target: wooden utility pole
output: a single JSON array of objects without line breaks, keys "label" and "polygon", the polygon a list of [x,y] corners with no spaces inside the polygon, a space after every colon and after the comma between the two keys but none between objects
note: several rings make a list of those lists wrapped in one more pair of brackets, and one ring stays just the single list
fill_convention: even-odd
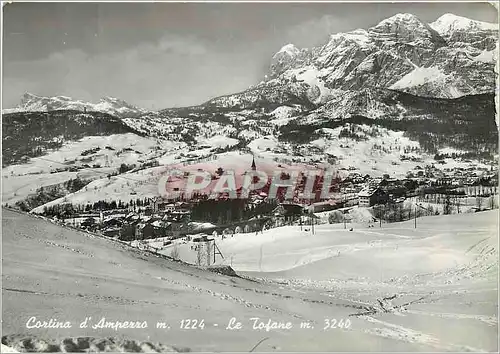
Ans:
[{"label": "wooden utility pole", "polygon": [[382,226],[382,216],[385,215],[386,209],[386,204],[383,204],[383,210],[381,214],[379,219],[380,223],[380,229]]},{"label": "wooden utility pole", "polygon": [[415,228],[417,228],[417,203],[415,206],[415,214],[414,218],[415,224]]},{"label": "wooden utility pole", "polygon": [[[210,246],[210,241],[208,241],[205,243],[206,247],[206,252],[207,250],[206,256],[207,262],[207,266],[210,266],[211,251]],[[215,260],[214,258],[214,262],[215,264]]]}]

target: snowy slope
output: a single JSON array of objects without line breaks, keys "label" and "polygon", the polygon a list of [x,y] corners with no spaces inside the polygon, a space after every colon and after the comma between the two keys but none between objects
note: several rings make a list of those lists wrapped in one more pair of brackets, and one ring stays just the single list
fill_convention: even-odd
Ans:
[{"label": "snowy slope", "polygon": [[[392,278],[404,275],[413,276],[420,274],[439,273],[474,263],[478,253],[466,251],[484,238],[488,238],[487,244],[494,248],[498,236],[495,232],[495,211],[478,214],[468,214],[419,218],[417,230],[413,228],[413,221],[389,224],[384,224],[382,228],[368,228],[369,223],[355,224],[353,233],[344,229],[342,224],[315,225],[316,234],[312,235],[309,225],[309,232],[301,231],[299,226],[289,226],[268,230],[249,239],[249,235],[236,235],[217,242],[223,253],[232,258],[233,268],[240,270],[269,273],[288,271],[288,277],[303,272],[303,278],[322,280],[332,279],[335,273],[335,280],[345,280],[353,276],[362,276],[379,281],[388,281]],[[362,270],[358,268],[360,262],[377,262],[385,257],[389,263],[372,264]],[[337,264],[322,271],[312,269],[321,266],[320,261],[328,261]],[[499,265],[492,253],[487,261]],[[260,251],[261,246],[263,251],[262,261],[259,267]],[[477,227],[482,220],[484,221],[484,227]],[[365,252],[377,252],[369,257]],[[344,264],[341,269],[336,270],[340,263]],[[434,247],[433,253],[428,251]],[[461,231],[460,237],[456,236]]]},{"label": "snowy slope", "polygon": [[[367,174],[375,176],[380,176],[390,171],[394,178],[404,178],[406,171],[413,169],[417,165],[425,161],[431,161],[432,157],[424,153],[406,154],[405,151],[414,148],[419,151],[419,144],[405,137],[402,132],[397,132],[381,128],[374,128],[364,125],[349,125],[343,128],[329,129],[325,128],[322,132],[322,137],[311,142],[311,145],[319,148],[329,156],[334,156],[338,158],[338,168],[354,168],[363,175]],[[351,131],[360,138],[357,139],[343,138],[339,135],[343,129]],[[411,154],[412,159],[409,158]]]},{"label": "snowy slope", "polygon": [[[195,352],[241,352],[251,350],[264,336],[269,338],[258,346],[259,350],[270,351],[278,350],[289,351],[332,350],[340,348],[368,349],[381,340],[376,335],[364,334],[359,324],[366,328],[372,327],[355,318],[349,320],[358,333],[354,342],[354,332],[347,330],[322,331],[323,317],[328,305],[312,302],[317,297],[327,298],[314,292],[309,293],[305,302],[302,295],[290,290],[237,278],[232,278],[205,271],[143,253],[125,246],[14,213],[3,211],[4,233],[9,237],[3,241],[3,272],[4,276],[3,313],[3,335],[21,334],[57,341],[67,337],[121,338],[142,343],[150,342],[189,349]],[[147,321],[147,329],[79,328],[78,323],[91,316],[90,322],[93,326],[103,317],[108,321]],[[72,329],[26,329],[26,322],[31,315],[41,319],[55,318],[74,323]],[[268,319],[293,323],[295,328],[265,331],[252,329],[252,317],[258,317],[267,323]],[[204,328],[195,330],[180,329],[181,319],[204,319]],[[402,343],[387,341],[386,348],[432,348],[424,344]],[[243,323],[242,330],[227,331],[226,327],[233,316]],[[299,329],[301,320],[317,323],[318,329],[306,331]],[[346,319],[351,312],[352,308],[340,306],[335,315]],[[166,323],[170,328],[157,328],[157,322]]]},{"label": "snowy slope", "polygon": [[401,89],[413,87],[423,85],[431,81],[435,81],[442,80],[445,75],[440,69],[436,67],[424,68],[417,67],[412,71],[404,76],[390,87],[392,89]]},{"label": "snowy slope", "polygon": [[62,183],[71,179],[79,178],[84,180],[107,179],[108,174],[115,174],[122,164],[139,167],[143,164],[150,163],[169,151],[176,151],[182,145],[178,143],[142,137],[130,133],[128,134],[118,134],[107,136],[88,136],[77,141],[65,143],[61,148],[38,158],[32,158],[24,164],[6,166],[2,172],[3,181],[2,202],[10,204],[20,201],[36,192],[40,188]]},{"label": "snowy slope", "polygon": [[[497,288],[498,252],[497,215],[493,212],[419,219],[419,228],[415,230],[409,222],[379,229],[357,228],[352,233],[326,225],[318,227],[316,234],[289,228],[266,231],[261,235],[240,235],[218,241],[228,263],[232,261],[236,269],[255,269],[253,275],[264,278],[256,281],[224,276],[167,260],[89,235],[62,228],[45,221],[3,210],[3,271],[4,277],[3,312],[3,335],[22,334],[59,341],[68,337],[115,337],[142,342],[160,342],[166,345],[189,348],[193,351],[230,352],[249,351],[264,338],[257,348],[262,351],[322,352],[327,351],[498,351]],[[94,325],[103,316],[108,321],[148,321],[146,329],[106,329],[78,328],[78,324],[88,315]],[[56,318],[76,324],[73,328],[52,330],[26,329],[26,320],[34,314],[40,319]],[[292,329],[252,329],[253,317],[293,323]],[[180,330],[180,321],[186,318],[204,319],[205,328],[201,330]],[[349,329],[324,329],[327,320],[350,321]],[[240,331],[230,331],[225,329],[232,316],[243,323]],[[156,328],[156,322],[167,322],[169,330]],[[300,329],[300,323],[309,321],[313,326],[309,329]],[[289,270],[271,273],[265,270],[281,270],[285,265]]]},{"label": "snowy slope", "polygon": [[[266,280],[270,284],[293,288],[304,294],[313,289],[329,296],[332,301],[340,297],[354,299],[361,307],[358,312],[370,323],[374,322],[384,327],[371,332],[389,338],[407,341],[426,342],[430,337],[433,344],[445,350],[452,348],[451,342],[473,348],[496,347],[498,323],[496,278],[498,274],[498,214],[494,211],[490,212],[418,218],[418,228],[414,228],[413,221],[383,225],[370,228],[368,223],[349,224],[353,231],[345,230],[342,225],[316,225],[312,236],[310,226],[287,226],[265,231],[261,234],[237,234],[215,241],[225,257],[217,262],[230,265],[244,274]],[[196,252],[191,249],[190,242],[167,247],[163,252],[167,254],[176,246],[181,258],[189,262],[196,262]],[[469,335],[457,339],[455,330],[464,330],[467,325]],[[426,332],[425,336],[404,335],[413,330]]]}]

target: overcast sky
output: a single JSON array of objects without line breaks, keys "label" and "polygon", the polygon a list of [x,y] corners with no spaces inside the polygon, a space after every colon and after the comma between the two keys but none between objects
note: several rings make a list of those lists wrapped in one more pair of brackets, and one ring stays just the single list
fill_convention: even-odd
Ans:
[{"label": "overcast sky", "polygon": [[411,12],[429,23],[448,12],[487,22],[497,22],[497,11],[487,3],[402,3],[398,4],[280,3],[195,3],[13,3],[4,6],[3,71],[3,108],[15,106],[24,92],[47,96],[52,95],[64,95],[95,102],[104,96],[114,96],[145,108],[152,109],[199,104],[215,96],[240,91],[262,80],[273,54],[287,43],[293,43],[299,47],[309,47],[324,44],[330,34],[373,26],[383,19],[400,12]]}]

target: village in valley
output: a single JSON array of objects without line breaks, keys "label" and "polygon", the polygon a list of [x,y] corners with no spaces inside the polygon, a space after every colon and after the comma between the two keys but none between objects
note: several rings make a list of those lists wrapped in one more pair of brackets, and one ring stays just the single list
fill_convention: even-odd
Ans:
[{"label": "village in valley", "polygon": [[2,98],[2,352],[138,352],[142,353],[431,352],[498,352],[499,183],[498,8],[490,3],[292,2],[207,3],[161,2],[148,3],[66,2],[11,3],[3,7],[4,91]]}]

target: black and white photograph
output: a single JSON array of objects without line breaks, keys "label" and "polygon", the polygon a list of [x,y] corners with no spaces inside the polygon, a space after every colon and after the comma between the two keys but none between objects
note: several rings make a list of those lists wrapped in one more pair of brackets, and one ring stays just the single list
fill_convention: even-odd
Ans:
[{"label": "black and white photograph", "polygon": [[1,352],[271,353],[390,352],[498,352],[499,219],[498,2],[228,2],[16,2],[2,2],[1,194],[2,312]]}]

